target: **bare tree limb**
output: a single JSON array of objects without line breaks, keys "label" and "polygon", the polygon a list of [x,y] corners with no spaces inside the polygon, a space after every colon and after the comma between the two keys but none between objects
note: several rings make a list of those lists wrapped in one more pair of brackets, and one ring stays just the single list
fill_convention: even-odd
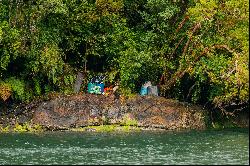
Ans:
[{"label": "bare tree limb", "polygon": [[193,35],[197,30],[197,29],[201,27],[201,23],[200,22],[196,24],[193,29],[191,35],[186,43],[184,48],[183,51],[182,55],[185,55],[187,51],[189,45],[192,39]]},{"label": "bare tree limb", "polygon": [[186,98],[188,99],[191,93],[191,92],[197,84],[197,82],[195,82],[189,89],[189,90],[188,94]]},{"label": "bare tree limb", "polygon": [[184,40],[185,36],[183,36],[179,41],[178,43],[171,54],[170,57],[172,57],[176,50],[182,42]]},{"label": "bare tree limb", "polygon": [[[185,73],[191,69],[191,67],[190,63],[189,63],[188,67],[189,65],[190,67],[189,67],[186,69],[177,71],[172,78],[168,81],[166,85],[162,85],[162,88],[169,88],[175,83],[177,79],[182,77],[182,75],[183,77]],[[191,41],[193,35],[197,30],[197,29],[201,27],[201,23],[200,22],[196,24],[195,25],[192,30],[191,35],[186,43],[184,48],[183,51],[182,55],[185,55],[187,51],[189,44]],[[181,41],[176,45],[178,46]]]},{"label": "bare tree limb", "polygon": [[188,16],[184,17],[184,18],[179,25],[176,30],[177,33],[183,26],[188,19],[189,21],[189,16]]}]

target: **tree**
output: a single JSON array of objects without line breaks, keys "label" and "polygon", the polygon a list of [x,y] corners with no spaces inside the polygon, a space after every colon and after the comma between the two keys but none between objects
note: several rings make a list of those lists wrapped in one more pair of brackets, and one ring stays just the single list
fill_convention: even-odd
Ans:
[{"label": "tree", "polygon": [[[169,85],[177,79],[180,79],[187,72],[195,81],[194,85],[190,91],[193,91],[193,99],[198,101],[202,95],[200,85],[202,84],[209,87],[209,95],[208,100],[223,110],[233,105],[238,105],[241,109],[247,104],[249,99],[248,96],[249,85],[248,66],[249,62],[248,53],[249,36],[248,32],[249,28],[249,8],[249,1],[238,1],[232,0],[228,1],[218,0],[201,0],[199,1],[195,1],[195,5],[189,8],[186,17],[190,18],[188,23],[193,25],[187,33],[188,38],[186,42],[183,46],[182,53],[180,57],[180,63],[179,68],[169,81]],[[182,29],[178,29],[178,31],[185,30],[183,27]]]},{"label": "tree", "polygon": [[28,101],[35,97],[55,91],[70,94],[73,90],[73,84],[77,71],[84,71],[88,74],[85,78],[101,73],[107,75],[106,80],[111,83],[120,82],[121,93],[137,93],[144,82],[149,80],[156,85],[160,85],[161,95],[167,97],[204,105],[208,103],[223,110],[231,108],[243,109],[248,103],[249,78],[248,74],[249,17],[249,2],[245,0],[241,1],[231,0],[194,0],[190,1],[176,0],[140,0],[136,1],[128,0],[24,0],[1,0],[0,5],[0,85],[2,101],[10,97],[13,102]]}]

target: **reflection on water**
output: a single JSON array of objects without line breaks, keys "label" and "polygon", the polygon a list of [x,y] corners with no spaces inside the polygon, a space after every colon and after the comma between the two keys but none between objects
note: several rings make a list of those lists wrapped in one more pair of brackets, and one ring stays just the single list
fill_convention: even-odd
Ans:
[{"label": "reflection on water", "polygon": [[230,130],[218,130],[175,132],[152,132],[147,131],[143,132],[121,133],[116,132],[112,133],[68,132],[48,132],[36,134],[22,133],[5,133],[0,134],[0,164],[249,164],[249,133],[248,129],[232,129]]}]

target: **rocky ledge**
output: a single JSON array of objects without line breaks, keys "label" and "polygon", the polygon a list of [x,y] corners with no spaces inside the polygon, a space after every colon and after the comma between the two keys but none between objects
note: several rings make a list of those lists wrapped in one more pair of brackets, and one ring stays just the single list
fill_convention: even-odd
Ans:
[{"label": "rocky ledge", "polygon": [[136,96],[132,98],[125,98],[121,97],[117,98],[113,95],[109,96],[86,94],[76,94],[78,95],[62,96],[58,96],[47,101],[42,101],[25,113],[19,114],[16,118],[12,119],[12,123],[23,124],[27,122],[44,127],[51,130],[62,130],[89,126],[108,125],[127,125],[147,128],[172,130],[177,129],[205,129],[208,117],[208,111],[198,106],[192,105],[161,97],[151,96]]},{"label": "rocky ledge", "polygon": [[207,111],[197,106],[193,106],[183,103],[161,97],[148,96],[140,97],[142,96],[137,96],[131,99],[120,98],[116,100],[115,96],[107,96],[99,95],[86,94],[82,95],[77,95],[58,97],[52,100],[41,103],[38,107],[33,110],[32,123],[37,124],[51,128],[60,129],[74,128],[92,125],[115,124],[120,124],[135,125],[139,127],[149,127],[167,129],[203,129],[206,127]]}]

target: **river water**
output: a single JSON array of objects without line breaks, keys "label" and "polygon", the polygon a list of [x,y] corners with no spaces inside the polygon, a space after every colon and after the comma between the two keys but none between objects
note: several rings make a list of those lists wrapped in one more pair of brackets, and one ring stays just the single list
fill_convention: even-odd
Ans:
[{"label": "river water", "polygon": [[174,164],[222,164],[249,165],[249,133],[248,129],[227,129],[225,130],[186,131],[179,132],[157,131],[123,132],[108,132],[104,133],[94,132],[47,132],[35,134],[29,133],[0,133],[0,164],[44,164],[42,165],[51,164],[130,164],[166,164],[170,165]]}]

